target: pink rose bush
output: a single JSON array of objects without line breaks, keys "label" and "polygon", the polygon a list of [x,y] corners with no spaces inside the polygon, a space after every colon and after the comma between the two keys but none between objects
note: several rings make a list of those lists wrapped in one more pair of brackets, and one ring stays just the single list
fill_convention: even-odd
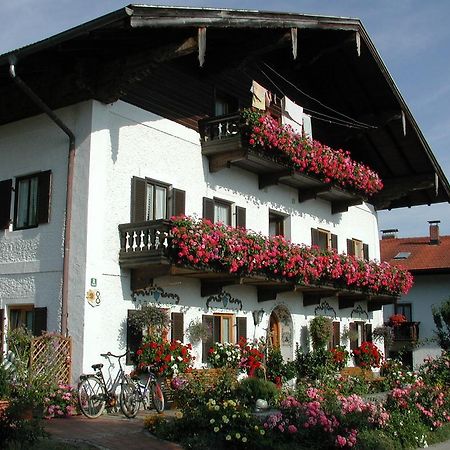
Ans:
[{"label": "pink rose bush", "polygon": [[55,418],[60,418],[68,416],[75,415],[77,411],[77,405],[78,403],[76,390],[69,385],[61,383],[59,383],[55,388],[49,392],[48,396],[44,398],[44,416],[46,419]]},{"label": "pink rose bush", "polygon": [[291,243],[281,236],[269,237],[241,228],[235,228],[221,224],[214,224],[207,220],[198,220],[184,216],[172,217],[172,249],[177,263],[201,269],[224,271],[241,276],[262,275],[272,279],[304,285],[323,285],[358,290],[373,294],[388,295],[407,294],[414,280],[409,272],[384,262],[365,261],[352,256]]},{"label": "pink rose bush", "polygon": [[263,152],[267,155],[272,157],[279,162],[287,165],[298,171],[318,178],[325,183],[331,183],[342,188],[358,191],[368,195],[375,194],[383,188],[383,184],[377,173],[363,164],[352,160],[348,151],[338,150],[333,149],[316,141],[295,133],[291,127],[280,125],[277,120],[268,114],[244,109],[242,116],[245,122],[244,133],[250,147]]}]

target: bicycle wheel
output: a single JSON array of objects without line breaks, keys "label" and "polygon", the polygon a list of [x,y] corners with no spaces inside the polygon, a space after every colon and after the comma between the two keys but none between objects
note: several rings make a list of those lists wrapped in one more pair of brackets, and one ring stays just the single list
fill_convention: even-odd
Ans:
[{"label": "bicycle wheel", "polygon": [[81,381],[78,386],[78,400],[80,409],[85,416],[92,419],[100,416],[104,410],[106,403],[106,393],[104,387],[99,379],[94,376],[89,376]]},{"label": "bicycle wheel", "polygon": [[160,385],[158,382],[155,382],[151,384],[151,395],[154,407],[156,411],[160,413],[164,411],[165,403],[164,395]]},{"label": "bicycle wheel", "polygon": [[140,393],[138,388],[132,380],[126,380],[121,384],[120,401],[120,407],[123,413],[127,418],[131,418],[135,417],[139,409],[140,405]]}]

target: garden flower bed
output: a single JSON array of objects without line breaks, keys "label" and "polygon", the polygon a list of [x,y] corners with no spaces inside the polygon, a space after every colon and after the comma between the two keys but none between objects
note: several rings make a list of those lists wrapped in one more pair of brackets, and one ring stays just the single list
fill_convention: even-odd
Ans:
[{"label": "garden flower bed", "polygon": [[267,237],[249,230],[212,223],[208,220],[199,220],[184,216],[172,218],[171,234],[173,255],[177,263],[201,269],[207,269],[220,272],[224,271],[241,276],[263,275],[271,279],[303,285],[325,285],[363,291],[372,294],[395,296],[408,293],[414,279],[408,271],[392,266],[384,262],[364,261],[355,257],[337,253],[333,251],[322,251],[317,248],[294,244],[280,236]]}]

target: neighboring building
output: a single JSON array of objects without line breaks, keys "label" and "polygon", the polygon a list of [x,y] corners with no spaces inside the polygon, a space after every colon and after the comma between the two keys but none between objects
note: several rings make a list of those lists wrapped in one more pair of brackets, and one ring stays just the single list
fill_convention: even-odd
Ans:
[{"label": "neighboring building", "polygon": [[395,338],[392,350],[393,355],[403,349],[405,360],[416,367],[427,357],[440,355],[441,350],[434,338],[436,328],[432,314],[432,305],[438,306],[450,297],[450,236],[439,236],[439,221],[429,221],[429,236],[423,237],[401,238],[396,237],[397,230],[385,230],[380,241],[382,261],[386,261],[392,265],[400,266],[409,270],[414,275],[414,285],[407,295],[401,296],[396,305],[388,305],[383,308],[385,322],[394,313],[402,314],[407,318],[407,322],[395,329]]},{"label": "neighboring building", "polygon": [[[314,314],[328,314],[334,319],[333,345],[338,344],[346,327],[359,333],[348,345],[353,347],[370,336],[370,329],[383,323],[382,305],[393,303],[403,282],[364,259],[380,260],[376,210],[450,201],[450,186],[359,20],[267,12],[136,6],[130,6],[40,42],[0,56],[0,126],[0,298],[5,330],[23,323],[36,331],[60,331],[73,337],[73,377],[99,360],[99,353],[133,347],[134,337],[126,322],[140,302],[151,302],[170,310],[172,317],[171,338],[184,339],[188,324],[199,319],[212,326],[210,340],[196,347],[199,365],[212,341],[235,341],[240,337],[270,337],[286,358],[293,358],[296,346],[307,347],[305,329]],[[218,264],[196,263],[173,253],[176,240],[168,218],[181,212],[270,235],[281,235],[293,242],[353,256],[330,259],[313,257],[303,270],[311,272],[312,283],[295,277],[288,269],[268,267],[293,262],[291,250],[283,250],[258,272],[231,272]],[[245,135],[238,109],[252,106],[332,147],[348,149],[352,157],[380,174],[385,187],[377,193],[373,173],[365,168],[356,169],[346,154],[325,161],[320,147],[306,175],[286,161],[286,154],[254,148],[251,136]],[[304,260],[297,253],[293,273]],[[260,251],[249,264],[270,253]]]}]

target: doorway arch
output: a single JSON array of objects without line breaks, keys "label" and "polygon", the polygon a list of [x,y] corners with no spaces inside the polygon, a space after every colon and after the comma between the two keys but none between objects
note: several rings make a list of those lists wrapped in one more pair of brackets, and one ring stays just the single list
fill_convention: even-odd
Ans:
[{"label": "doorway arch", "polygon": [[269,345],[273,348],[279,348],[284,360],[293,360],[294,341],[293,336],[293,325],[291,313],[285,305],[277,305],[271,312],[269,320],[268,335],[267,337]]}]

